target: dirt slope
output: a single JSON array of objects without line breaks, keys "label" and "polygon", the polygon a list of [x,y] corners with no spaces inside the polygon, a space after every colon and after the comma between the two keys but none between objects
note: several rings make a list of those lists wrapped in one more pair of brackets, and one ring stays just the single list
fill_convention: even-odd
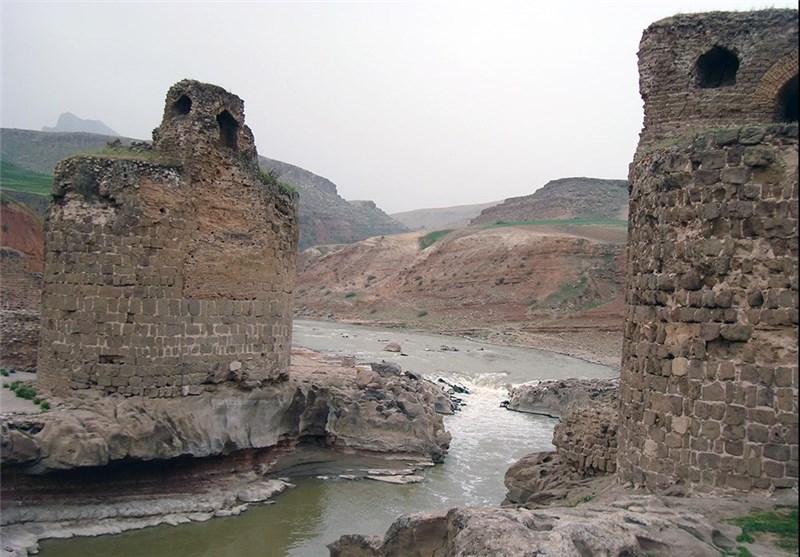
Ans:
[{"label": "dirt slope", "polygon": [[428,208],[390,214],[392,218],[402,223],[411,230],[435,230],[441,228],[453,228],[466,226],[471,220],[479,215],[483,210],[496,205],[502,202],[496,202],[435,208]]},{"label": "dirt slope", "polygon": [[607,331],[619,335],[622,319],[622,292],[625,231],[587,226],[512,226],[492,228],[456,230],[424,250],[419,247],[420,232],[373,238],[352,245],[307,250],[299,255],[296,294],[296,313],[305,317],[352,320],[468,334],[532,345],[534,336]]}]

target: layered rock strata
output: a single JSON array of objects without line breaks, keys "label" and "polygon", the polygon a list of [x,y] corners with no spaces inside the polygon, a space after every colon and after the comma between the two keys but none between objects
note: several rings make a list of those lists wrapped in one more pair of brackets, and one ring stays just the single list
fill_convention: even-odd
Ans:
[{"label": "layered rock strata", "polygon": [[452,406],[442,387],[415,375],[377,365],[353,365],[349,360],[327,361],[311,352],[295,349],[292,380],[244,392],[223,384],[214,391],[184,397],[180,400],[100,395],[90,391],[66,400],[54,399],[55,410],[34,416],[10,417],[2,423],[2,454],[4,469],[29,474],[39,474],[59,470],[104,466],[118,462],[165,460],[188,456],[203,457],[296,443],[301,440],[312,440],[330,448],[344,448],[380,453],[404,453],[426,457],[435,462],[443,460],[451,438],[434,406]]},{"label": "layered rock strata", "polygon": [[397,483],[415,481],[414,470],[442,461],[451,440],[433,406],[453,407],[441,386],[394,366],[355,364],[351,358],[328,358],[306,350],[294,349],[290,380],[242,393],[230,387],[177,400],[103,395],[89,391],[67,401],[54,400],[56,410],[43,414],[10,418],[2,423],[2,537],[19,540],[19,549],[34,548],[37,539],[56,536],[110,533],[172,521],[200,520],[242,512],[244,504],[261,501],[271,480],[289,475],[336,475],[348,479],[368,478]]}]

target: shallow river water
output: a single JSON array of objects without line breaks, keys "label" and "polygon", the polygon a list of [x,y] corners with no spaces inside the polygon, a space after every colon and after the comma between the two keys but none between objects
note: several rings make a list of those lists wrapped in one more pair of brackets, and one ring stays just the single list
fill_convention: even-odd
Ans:
[{"label": "shallow river water", "polygon": [[[354,356],[363,361],[392,361],[435,380],[442,377],[470,388],[470,395],[462,395],[465,403],[462,410],[444,421],[453,438],[445,463],[424,471],[424,483],[397,486],[373,481],[324,481],[313,478],[296,480],[296,487],[279,496],[273,504],[256,506],[239,516],[177,526],[161,526],[117,535],[41,542],[41,557],[141,556],[202,557],[327,557],[326,544],[347,533],[382,534],[400,514],[441,511],[460,505],[498,505],[504,497],[503,475],[510,464],[527,453],[550,449],[555,419],[506,411],[499,404],[507,396],[506,385],[542,379],[574,377],[609,377],[615,373],[612,369],[565,356],[534,350],[496,346],[452,337],[311,321],[295,321],[294,344],[320,351]],[[387,342],[401,343],[403,356],[382,351]],[[440,350],[444,346],[458,350]]]}]

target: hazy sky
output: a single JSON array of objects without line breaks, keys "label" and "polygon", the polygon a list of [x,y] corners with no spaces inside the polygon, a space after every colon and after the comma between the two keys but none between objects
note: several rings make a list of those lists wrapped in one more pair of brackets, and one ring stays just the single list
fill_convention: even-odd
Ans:
[{"label": "hazy sky", "polygon": [[260,154],[306,168],[335,182],[345,199],[372,199],[387,212],[492,201],[530,193],[552,179],[570,176],[625,178],[642,123],[636,55],[642,30],[653,21],[681,12],[796,6],[796,2],[748,0],[589,2],[150,2],[14,2],[2,0],[2,127],[37,129],[54,125],[60,113],[69,111],[82,118],[101,120],[122,135],[146,139],[160,122],[166,90],[183,77],[219,84],[245,100],[246,122],[253,130]]}]

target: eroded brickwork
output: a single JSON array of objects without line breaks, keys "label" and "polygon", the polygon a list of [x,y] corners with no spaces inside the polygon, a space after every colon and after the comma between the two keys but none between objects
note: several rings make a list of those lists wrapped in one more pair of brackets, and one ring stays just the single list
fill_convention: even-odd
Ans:
[{"label": "eroded brickwork", "polygon": [[[783,86],[760,100],[753,95],[757,83],[797,47],[797,11],[769,10],[755,13],[681,16],[657,23],[645,32],[639,57],[647,122],[630,173],[630,198],[625,335],[621,379],[618,472],[621,480],[659,490],[682,484],[699,491],[721,488],[745,490],[796,487],[798,475],[798,228],[798,123],[780,123]],[[692,89],[689,60],[721,45],[741,55],[736,84],[698,92]],[[666,60],[656,38],[671,37],[675,60]],[[662,133],[680,120],[682,132],[664,141]],[[675,76],[683,76],[686,90],[681,98]],[[659,88],[675,92],[670,95],[644,94]],[[691,108],[679,99],[703,99]],[[768,98],[771,108],[758,104]],[[712,121],[729,125],[708,127]]]},{"label": "eroded brickwork", "polygon": [[612,473],[616,470],[617,458],[617,428],[619,419],[616,398],[604,397],[606,398],[578,404],[567,413],[562,422],[555,426],[553,442],[559,455],[577,470],[590,475],[597,474]]},{"label": "eroded brickwork", "polygon": [[645,102],[645,114],[641,142],[648,142],[671,137],[678,133],[715,125],[740,125],[780,120],[783,107],[781,94],[792,95],[783,88],[794,78],[795,104],[796,100],[798,18],[796,10],[762,10],[737,13],[718,12],[698,15],[688,14],[677,15],[652,24],[643,34],[639,52],[640,92]]},{"label": "eroded brickwork", "polygon": [[297,234],[295,196],[260,181],[252,132],[245,126],[242,100],[217,87],[186,80],[169,89],[162,126],[154,132],[155,149],[70,158],[58,165],[47,223],[41,342],[38,369],[39,387],[58,394],[90,388],[130,395],[169,397],[196,394],[228,380],[246,388],[287,377],[291,340],[291,300],[294,281]]}]

